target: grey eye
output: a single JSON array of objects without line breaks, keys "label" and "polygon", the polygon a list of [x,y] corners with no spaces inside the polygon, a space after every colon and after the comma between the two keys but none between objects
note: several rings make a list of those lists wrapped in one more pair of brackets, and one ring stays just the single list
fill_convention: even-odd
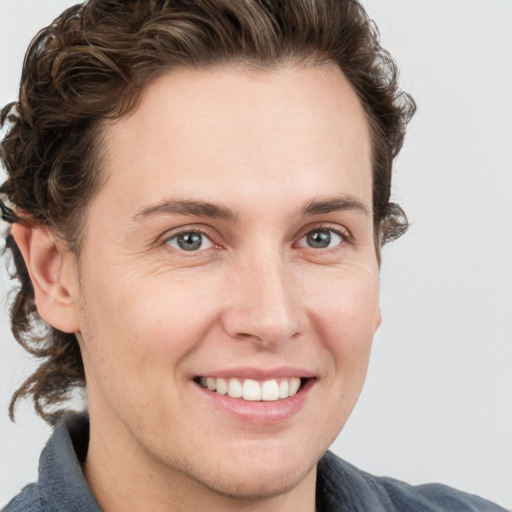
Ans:
[{"label": "grey eye", "polygon": [[181,250],[191,252],[209,248],[213,246],[213,244],[207,236],[200,232],[188,231],[190,232],[185,232],[179,233],[168,240],[167,243],[170,246]]},{"label": "grey eye", "polygon": [[321,249],[333,247],[340,245],[343,241],[343,237],[335,231],[330,229],[318,229],[312,231],[308,233],[300,240],[299,245],[302,246],[306,246],[317,249]]}]

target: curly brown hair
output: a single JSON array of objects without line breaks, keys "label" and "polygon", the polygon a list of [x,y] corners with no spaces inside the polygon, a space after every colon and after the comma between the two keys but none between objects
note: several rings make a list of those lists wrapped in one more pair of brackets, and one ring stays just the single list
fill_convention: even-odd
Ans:
[{"label": "curly brown hair", "polygon": [[[358,95],[368,117],[373,146],[373,202],[376,249],[380,259],[380,246],[404,233],[408,225],[402,209],[390,200],[392,164],[402,145],[406,126],[415,111],[414,100],[399,88],[397,65],[380,45],[378,30],[361,5],[353,0],[92,0],[68,9],[33,39],[25,58],[18,100],[5,106],[1,113],[1,126],[9,128],[1,145],[1,159],[9,177],[0,187],[2,217],[10,223],[29,222],[47,226],[60,236],[78,258],[84,224],[84,209],[102,182],[100,170],[102,121],[118,118],[133,109],[142,90],[156,77],[173,69],[187,67],[206,67],[227,63],[238,63],[263,69],[271,69],[290,62],[312,64],[334,63],[339,66]],[[42,359],[41,364],[13,395],[8,412],[13,420],[15,402],[31,394],[37,413],[52,424],[63,413],[54,407],[64,401],[72,389],[85,385],[84,369],[76,337],[46,325],[37,312],[33,290],[23,258],[12,236],[7,232],[7,245],[14,262],[13,277],[20,282],[11,310],[12,330],[17,341],[34,356]]]}]

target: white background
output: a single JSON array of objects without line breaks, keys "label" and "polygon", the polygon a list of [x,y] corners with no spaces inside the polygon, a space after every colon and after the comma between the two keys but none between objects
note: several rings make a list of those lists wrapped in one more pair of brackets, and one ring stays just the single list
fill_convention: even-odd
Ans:
[{"label": "white background", "polygon": [[[385,249],[382,273],[382,298],[383,324],[376,337],[367,383],[354,413],[333,447],[335,452],[370,473],[392,476],[413,483],[440,481],[512,507],[512,148],[512,0],[363,0],[364,5],[381,30],[383,42],[400,64],[403,86],[413,94],[420,106],[396,166],[395,197],[406,209],[413,224],[409,234]],[[36,478],[38,455],[50,431],[25,403],[18,409],[17,424],[11,424],[6,413],[10,395],[34,367],[12,339],[6,320],[6,293],[10,285],[0,261],[0,506],[23,485]],[[0,0],[0,105],[15,99],[24,51],[33,34],[74,1],[63,0]]]}]

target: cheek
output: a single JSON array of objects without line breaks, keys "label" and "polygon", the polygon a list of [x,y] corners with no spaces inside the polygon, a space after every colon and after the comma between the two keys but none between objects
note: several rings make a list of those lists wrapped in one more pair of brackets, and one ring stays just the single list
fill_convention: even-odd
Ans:
[{"label": "cheek", "polygon": [[328,350],[334,357],[335,364],[343,375],[361,373],[365,375],[374,334],[380,322],[379,295],[379,286],[378,273],[364,269],[356,268],[349,271],[344,270],[343,275],[335,276],[328,281],[327,288],[322,295],[316,294],[312,296],[315,306],[317,321],[321,330],[320,334]]},{"label": "cheek", "polygon": [[[92,345],[98,346],[105,358],[123,360],[125,370],[144,371],[144,362],[157,362],[163,359],[177,361],[197,349],[215,314],[215,297],[210,291],[216,284],[203,282],[202,286],[185,278],[154,275],[150,276],[132,277],[110,276],[111,281],[117,286],[105,287],[100,276],[89,280],[85,300],[88,306],[84,319],[84,337],[92,341]],[[159,366],[155,365],[151,371],[156,371]]]},{"label": "cheek", "polygon": [[178,402],[180,389],[173,384],[183,378],[185,363],[201,346],[214,316],[209,296],[184,282],[167,283],[162,275],[160,279],[145,279],[138,283],[133,279],[125,280],[126,286],[120,286],[118,278],[116,287],[105,287],[99,279],[88,281],[85,299],[87,307],[82,316],[82,351],[87,377],[87,388],[90,407],[100,408],[104,412],[110,410],[124,418],[127,411],[145,411],[144,415],[134,414],[141,425],[145,422],[143,416],[159,417],[169,409],[161,405],[167,400]]}]

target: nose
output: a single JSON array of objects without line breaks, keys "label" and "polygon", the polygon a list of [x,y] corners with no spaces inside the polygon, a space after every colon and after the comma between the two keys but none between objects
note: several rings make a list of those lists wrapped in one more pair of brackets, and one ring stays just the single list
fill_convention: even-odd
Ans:
[{"label": "nose", "polygon": [[283,258],[274,257],[267,257],[251,258],[238,266],[237,270],[230,274],[227,293],[229,293],[228,306],[224,312],[223,319],[224,329],[231,338],[251,340],[265,346],[270,346],[287,341],[304,333],[307,327],[307,314],[301,300],[301,292],[297,277]]}]

